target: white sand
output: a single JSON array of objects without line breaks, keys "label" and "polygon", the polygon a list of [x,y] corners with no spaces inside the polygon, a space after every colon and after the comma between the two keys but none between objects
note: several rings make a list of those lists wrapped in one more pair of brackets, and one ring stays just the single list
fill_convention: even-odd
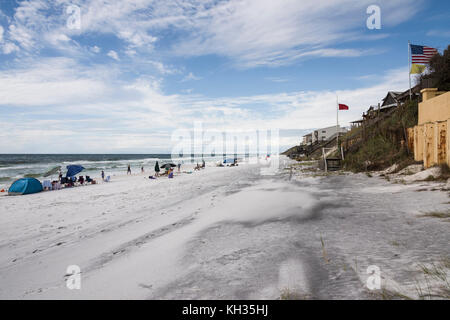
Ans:
[{"label": "white sand", "polygon": [[[113,182],[17,197],[0,197],[0,298],[12,299],[123,298],[127,299],[216,298],[277,298],[285,287],[295,288],[307,297],[330,298],[370,298],[363,286],[366,265],[377,263],[398,283],[408,285],[410,279],[403,275],[413,262],[420,262],[448,255],[449,234],[443,231],[449,225],[433,219],[415,217],[421,212],[443,209],[448,198],[444,192],[418,192],[411,186],[392,185],[381,179],[357,175],[317,178],[291,177],[288,170],[281,170],[274,176],[261,176],[260,165],[241,165],[237,167],[208,167],[203,171],[150,180],[143,175],[113,177]],[[70,290],[66,288],[65,275],[68,265],[78,265],[81,269],[81,290]],[[328,262],[324,260],[321,238],[325,240]],[[357,268],[352,267],[355,257],[360,261]],[[390,245],[394,241],[401,243],[401,247]],[[393,253],[401,255],[393,259]]]}]

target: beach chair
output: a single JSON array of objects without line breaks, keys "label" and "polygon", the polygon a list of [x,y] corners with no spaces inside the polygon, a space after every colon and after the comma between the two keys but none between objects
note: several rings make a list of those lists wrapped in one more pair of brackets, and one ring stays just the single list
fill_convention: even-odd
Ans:
[{"label": "beach chair", "polygon": [[105,182],[110,182],[110,176],[107,176],[105,180]]}]

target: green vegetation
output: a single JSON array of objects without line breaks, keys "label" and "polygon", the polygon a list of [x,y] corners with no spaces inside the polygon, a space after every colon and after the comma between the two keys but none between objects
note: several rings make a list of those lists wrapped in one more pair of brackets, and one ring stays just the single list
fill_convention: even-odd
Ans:
[{"label": "green vegetation", "polygon": [[400,170],[410,164],[414,163],[413,155],[407,148],[407,142],[406,129],[417,125],[418,113],[418,101],[410,101],[401,106],[389,117],[365,129],[363,135],[360,128],[350,131],[345,137],[353,136],[357,129],[361,136],[362,142],[356,151],[347,154],[344,163],[345,168],[355,171],[377,170],[386,168],[395,163],[401,164],[397,170]]},{"label": "green vegetation", "polygon": [[[432,299],[437,298],[446,299],[450,299],[450,280],[448,277],[449,262],[449,258],[445,257],[443,260],[436,264],[432,263],[428,265],[423,264],[419,264],[419,267],[424,274],[427,287],[422,289],[420,285],[417,286],[418,295],[420,299]],[[435,281],[434,285],[430,285],[430,280]]]},{"label": "green vegetation", "polygon": [[298,154],[300,151],[300,146],[296,146],[292,147],[280,154],[284,155],[289,156],[296,154]]},{"label": "green vegetation", "polygon": [[430,87],[438,88],[439,91],[450,91],[450,47],[449,45],[442,55],[438,54],[433,57],[430,62],[430,68],[431,72],[419,78],[420,83],[422,88],[424,88],[426,83]]}]

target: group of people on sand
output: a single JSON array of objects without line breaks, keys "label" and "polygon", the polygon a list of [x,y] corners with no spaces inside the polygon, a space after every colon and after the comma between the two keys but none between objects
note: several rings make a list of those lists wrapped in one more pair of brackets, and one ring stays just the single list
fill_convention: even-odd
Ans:
[{"label": "group of people on sand", "polygon": [[202,163],[201,167],[197,161],[197,164],[195,168],[194,166],[194,170],[197,170],[204,169],[206,166],[204,159],[202,159]]},{"label": "group of people on sand", "polygon": [[[160,173],[161,169],[158,161],[156,161],[154,169],[155,173],[155,176],[149,176],[150,179],[154,179],[160,176],[161,175],[167,175],[169,179],[170,178],[173,178],[174,169],[169,165],[167,165],[163,168],[165,168],[165,173],[161,174]],[[177,163],[178,173],[182,172],[181,171],[181,163]]]},{"label": "group of people on sand", "polygon": [[80,185],[84,185],[88,183],[92,184],[96,184],[97,182],[89,176],[87,174],[85,177],[81,175],[77,178],[76,176],[70,177],[64,177],[60,169],[58,176],[58,180],[53,181],[51,182],[52,186],[52,190],[58,189],[59,188],[55,186],[58,184],[61,186],[68,187],[73,187],[77,184]]},{"label": "group of people on sand", "polygon": [[[154,168],[154,170],[155,174],[150,176],[149,175],[149,179],[156,179],[157,177],[164,176],[168,176],[168,178],[173,178],[174,176],[174,169],[175,165],[174,164],[170,165],[171,164],[162,165],[165,170],[162,174],[161,172],[161,168],[158,161],[156,161]],[[206,164],[204,159],[202,159],[202,163],[200,165],[197,161],[197,164],[194,168],[194,170],[198,170],[206,168]],[[181,173],[181,168],[182,164],[179,162],[176,166],[178,173]],[[131,166],[129,163],[127,166],[127,175],[131,175]],[[143,166],[141,166],[141,173],[144,173],[145,171]],[[102,179],[104,179],[104,173],[102,170]],[[193,172],[189,172],[187,173],[191,173]]]}]

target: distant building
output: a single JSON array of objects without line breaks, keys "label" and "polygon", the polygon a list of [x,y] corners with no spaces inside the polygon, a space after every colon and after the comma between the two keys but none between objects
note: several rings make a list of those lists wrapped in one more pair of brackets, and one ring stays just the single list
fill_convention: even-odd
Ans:
[{"label": "distant building", "polygon": [[343,127],[338,126],[338,127],[334,126],[330,126],[330,127],[323,128],[316,130],[312,133],[312,143],[320,142],[324,141],[328,141],[330,138],[335,137],[338,130],[340,134],[345,133],[347,133],[347,129]]},{"label": "distant building", "polygon": [[361,126],[364,121],[363,119],[358,119],[360,120],[357,120],[350,122],[351,126],[351,130],[352,129],[356,128],[361,127]]},{"label": "distant building", "polygon": [[397,97],[401,95],[404,92],[401,92],[389,91],[386,96],[382,101],[380,108],[381,113],[382,112],[387,111],[398,106],[398,102]]},{"label": "distant building", "polygon": [[310,145],[312,142],[312,133],[310,133],[308,134],[303,136],[302,144],[305,145]]}]

